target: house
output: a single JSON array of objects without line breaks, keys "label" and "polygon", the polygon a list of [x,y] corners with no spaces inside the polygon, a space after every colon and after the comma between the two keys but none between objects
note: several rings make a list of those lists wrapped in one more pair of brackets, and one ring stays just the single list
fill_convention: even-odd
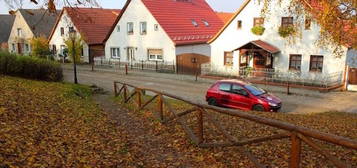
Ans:
[{"label": "house", "polygon": [[8,50],[8,41],[11,30],[14,20],[14,16],[10,15],[0,15],[0,50]]},{"label": "house", "polygon": [[60,59],[60,56],[64,55],[63,53],[66,47],[65,42],[68,38],[71,31],[74,31],[82,41],[83,48],[82,53],[82,60],[85,62],[92,62],[94,57],[104,56],[104,44],[103,42],[115,21],[121,11],[117,9],[88,8],[76,8],[64,7],[53,29],[49,38],[49,43],[56,56],[56,59]]},{"label": "house", "polygon": [[[210,73],[215,74],[238,76],[244,74],[244,70],[250,70],[272,72],[269,76],[263,76],[273,78],[271,77],[289,78],[289,80],[295,80],[304,82],[309,81],[320,83],[329,83],[334,84],[342,82],[344,77],[348,47],[344,46],[339,46],[342,50],[339,55],[334,54],[335,45],[330,45],[320,46],[316,44],[319,40],[321,27],[311,16],[305,15],[295,16],[289,12],[288,7],[291,0],[281,0],[272,1],[269,6],[270,14],[265,14],[261,12],[264,7],[264,2],[256,0],[246,0],[230,20],[209,42],[211,49]],[[290,36],[287,34],[292,27],[297,36]]]},{"label": "house", "polygon": [[210,46],[206,42],[213,37],[223,25],[223,23],[209,5],[203,0],[128,0],[125,5],[122,12],[119,16],[106,40],[105,53],[105,59],[115,60],[132,64],[143,61],[150,63],[157,61],[176,65],[176,69],[178,73],[184,73],[193,74],[199,66],[203,63],[209,62],[211,54]]},{"label": "house", "polygon": [[15,52],[19,54],[30,54],[31,48],[30,40],[35,37],[43,37],[48,38],[48,37],[55,22],[57,17],[57,13],[50,13],[45,9],[19,9],[14,13],[15,19],[11,31],[8,42],[10,52]]}]

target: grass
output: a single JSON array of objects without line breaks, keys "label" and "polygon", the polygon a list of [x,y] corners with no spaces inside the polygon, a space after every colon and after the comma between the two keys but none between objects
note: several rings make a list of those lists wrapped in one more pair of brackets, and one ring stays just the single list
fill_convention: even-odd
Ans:
[{"label": "grass", "polygon": [[0,76],[0,163],[0,167],[93,167],[97,166],[102,167],[110,167],[125,166],[131,158],[130,154],[127,149],[127,143],[124,132],[115,126],[93,101],[90,89],[86,86],[61,83],[33,81],[12,77]]}]

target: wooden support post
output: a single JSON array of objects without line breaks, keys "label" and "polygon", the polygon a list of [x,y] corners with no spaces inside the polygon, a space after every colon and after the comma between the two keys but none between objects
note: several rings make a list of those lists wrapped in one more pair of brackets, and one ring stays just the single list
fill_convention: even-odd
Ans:
[{"label": "wooden support post", "polygon": [[203,111],[201,108],[198,112],[198,135],[199,143],[203,143],[204,139],[203,134],[204,136],[203,131],[204,127],[203,126]]},{"label": "wooden support post", "polygon": [[162,122],[164,119],[163,111],[164,113],[163,104],[163,97],[160,93],[160,95],[158,95],[158,105],[159,117]]},{"label": "wooden support post", "polygon": [[122,86],[124,87],[124,94],[123,92],[124,97],[123,101],[125,102],[127,99],[127,86],[126,85]]},{"label": "wooden support post", "polygon": [[114,94],[116,98],[118,95],[117,89],[117,85],[115,81],[114,84]]},{"label": "wooden support post", "polygon": [[296,133],[292,133],[291,136],[291,154],[290,163],[289,167],[292,168],[300,168],[300,164],[301,150],[301,139],[298,137]]},{"label": "wooden support post", "polygon": [[142,91],[140,89],[136,89],[137,99],[137,103],[139,110],[141,107],[142,103],[142,99],[141,94],[142,96]]}]

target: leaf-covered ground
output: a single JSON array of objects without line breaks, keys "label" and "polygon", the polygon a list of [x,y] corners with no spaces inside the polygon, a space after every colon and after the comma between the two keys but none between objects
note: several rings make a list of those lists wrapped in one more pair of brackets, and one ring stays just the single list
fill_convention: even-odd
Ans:
[{"label": "leaf-covered ground", "polygon": [[125,134],[109,120],[107,116],[103,113],[91,99],[91,94],[89,88],[84,86],[75,86],[70,84],[54,83],[25,80],[17,78],[0,76],[0,167],[109,167],[120,166],[125,167],[135,161],[126,148],[127,143]]},{"label": "leaf-covered ground", "polygon": [[[179,151],[186,151],[185,156],[179,156],[181,160],[185,160],[179,166],[185,167],[187,164],[199,167],[253,167],[252,163],[243,155],[239,152],[237,147],[203,149],[195,147],[188,139],[184,131],[177,121],[173,121],[167,124],[162,124],[157,120],[156,107],[155,101],[144,110],[138,111],[134,111],[135,103],[125,104],[121,103],[122,99],[118,98],[119,103],[129,109],[129,113],[132,117],[136,117],[151,128],[148,133],[166,140],[164,146]],[[303,115],[276,113],[270,113],[248,112],[258,115],[279,120],[306,127],[350,138],[356,140],[357,138],[357,114],[341,113],[330,112],[318,114],[309,114]],[[228,132],[239,140],[243,140],[251,138],[272,135],[283,131],[277,129],[252,122],[237,118],[216,113],[209,111],[210,115]],[[290,139],[283,139],[246,146],[244,147],[256,156],[260,162],[269,167],[288,167],[288,162],[290,155]],[[357,166],[357,151],[315,141],[319,145],[326,149],[329,153],[343,161],[355,167]],[[330,162],[311,148],[304,144],[302,155],[302,167],[334,167]],[[204,134],[205,142],[211,143],[214,142],[228,142],[218,130],[204,118]],[[173,100],[168,100],[177,112],[182,112],[192,107],[191,106],[181,102]],[[188,123],[193,130],[197,130],[197,112],[183,117]],[[156,167],[166,167],[167,163],[158,162]],[[166,109],[165,114],[166,117],[171,116]],[[153,166],[150,163],[146,163],[149,167]],[[146,101],[151,97],[148,95]]]},{"label": "leaf-covered ground", "polygon": [[[128,104],[114,103],[109,95],[92,96],[88,87],[68,84],[41,82],[9,77],[0,77],[0,167],[253,167],[252,163],[243,155],[239,151],[237,147],[201,149],[197,147],[187,138],[185,133],[176,120],[163,125],[157,119],[155,107],[155,102],[142,111],[136,111],[133,103]],[[249,112],[259,115],[347,137],[353,139],[357,139],[357,115],[344,113],[328,113],[305,115],[295,115],[275,113],[259,113]],[[245,147],[256,156],[260,162],[271,167],[288,167],[290,143],[289,139],[284,139],[247,146]],[[281,131],[276,129],[240,119],[209,112],[221,125],[224,129],[240,140],[274,134]],[[302,156],[302,167],[333,167],[330,163],[304,144]],[[332,154],[356,167],[357,163],[357,152],[332,145],[317,142]],[[204,117],[204,137],[206,142],[226,142],[225,138]],[[193,113],[183,117],[192,129],[196,131],[197,114]],[[191,107],[180,102],[168,100],[178,112]],[[165,117],[170,116],[166,108]]]}]

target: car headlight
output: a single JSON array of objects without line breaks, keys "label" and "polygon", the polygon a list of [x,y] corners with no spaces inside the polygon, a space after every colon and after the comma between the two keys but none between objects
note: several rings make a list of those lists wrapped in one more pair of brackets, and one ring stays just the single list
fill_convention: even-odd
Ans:
[{"label": "car headlight", "polygon": [[277,104],[270,102],[269,101],[269,105],[274,107],[279,106]]}]

